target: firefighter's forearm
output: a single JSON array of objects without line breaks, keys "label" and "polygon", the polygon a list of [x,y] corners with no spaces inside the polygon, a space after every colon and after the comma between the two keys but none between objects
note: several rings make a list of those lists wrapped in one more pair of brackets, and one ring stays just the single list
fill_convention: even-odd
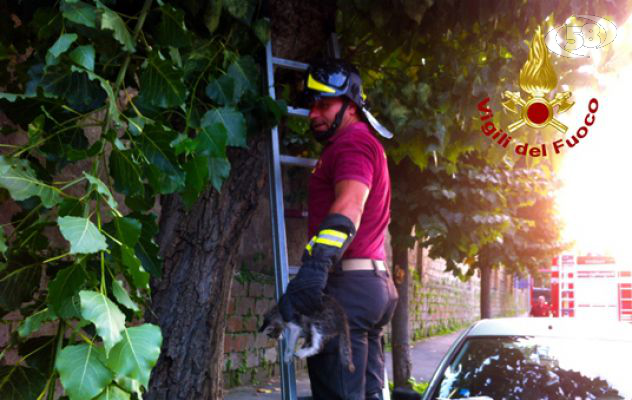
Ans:
[{"label": "firefighter's forearm", "polygon": [[340,214],[350,219],[357,230],[359,227],[365,203],[369,193],[369,189],[364,183],[353,180],[342,180],[336,184],[335,190],[336,194],[336,198],[329,211],[330,214]]}]

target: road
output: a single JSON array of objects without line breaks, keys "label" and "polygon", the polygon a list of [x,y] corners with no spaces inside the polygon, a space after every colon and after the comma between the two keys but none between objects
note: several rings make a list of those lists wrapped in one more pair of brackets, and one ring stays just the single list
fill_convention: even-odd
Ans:
[{"label": "road", "polygon": [[[442,336],[437,336],[425,339],[414,345],[411,350],[412,372],[412,377],[419,381],[429,381],[442,358],[449,348],[452,343],[456,340],[460,332],[456,332]],[[255,387],[240,387],[229,390],[225,395],[225,400],[239,400],[262,399],[276,400],[281,399],[279,387],[279,379],[276,378],[262,385]],[[310,396],[309,378],[305,375],[297,376],[297,391],[299,398]],[[386,356],[387,373],[392,381],[392,362],[391,354],[389,351]]]}]

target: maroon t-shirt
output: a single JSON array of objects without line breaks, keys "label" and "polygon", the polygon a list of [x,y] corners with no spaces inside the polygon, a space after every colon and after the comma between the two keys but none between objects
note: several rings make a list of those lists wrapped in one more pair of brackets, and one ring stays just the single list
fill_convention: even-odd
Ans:
[{"label": "maroon t-shirt", "polygon": [[355,180],[366,184],[370,190],[356,235],[342,258],[369,258],[377,260],[385,260],[384,243],[385,234],[390,218],[390,183],[386,155],[381,144],[370,131],[365,122],[357,122],[346,127],[334,135],[324,149],[317,164],[310,177],[309,183],[308,222],[308,233],[310,238],[315,235],[319,226],[329,211],[335,199],[335,184],[342,180]]}]

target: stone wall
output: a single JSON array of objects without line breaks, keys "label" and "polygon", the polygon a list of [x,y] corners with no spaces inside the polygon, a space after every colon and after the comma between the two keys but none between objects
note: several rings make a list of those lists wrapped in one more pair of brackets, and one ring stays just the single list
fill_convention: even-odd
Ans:
[{"label": "stone wall", "polygon": [[[248,384],[256,384],[279,374],[277,343],[258,331],[263,321],[263,314],[275,304],[274,293],[274,280],[271,275],[256,273],[240,274],[236,276],[232,286],[231,298],[227,315],[224,345],[224,382],[226,387],[230,387]],[[296,365],[298,370],[306,369],[304,361],[299,361]]]},{"label": "stone wall", "polygon": [[[411,250],[413,261],[410,265],[416,267],[411,272],[410,302],[409,306],[410,320],[410,337],[415,340],[455,330],[480,318],[480,280],[475,276],[465,283],[461,281],[450,273],[445,273],[445,262],[441,260],[433,260],[428,257],[428,249],[416,249]],[[416,257],[421,257],[421,261],[415,260]]]}]

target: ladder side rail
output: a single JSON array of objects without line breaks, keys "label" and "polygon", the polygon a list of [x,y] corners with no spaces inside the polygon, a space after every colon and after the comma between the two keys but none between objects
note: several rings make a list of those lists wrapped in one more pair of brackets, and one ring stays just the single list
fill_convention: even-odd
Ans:
[{"label": "ladder side rail", "polygon": [[[289,283],[286,233],[284,215],[283,193],[280,157],[278,126],[271,129],[271,135],[269,159],[270,210],[275,271],[275,290],[277,302]],[[279,341],[278,349],[281,377],[281,392],[283,400],[297,400],[295,370],[293,360],[286,363],[283,356],[288,345],[287,340],[287,335],[283,335],[283,339]],[[266,61],[268,90],[271,98],[276,99],[274,83],[274,67],[272,61],[272,51],[271,40],[266,45]]]},{"label": "ladder side rail", "polygon": [[280,66],[289,69],[298,71],[303,72],[307,70],[309,66],[309,64],[283,58],[272,56],[271,60],[272,60],[273,67],[276,66]]}]

